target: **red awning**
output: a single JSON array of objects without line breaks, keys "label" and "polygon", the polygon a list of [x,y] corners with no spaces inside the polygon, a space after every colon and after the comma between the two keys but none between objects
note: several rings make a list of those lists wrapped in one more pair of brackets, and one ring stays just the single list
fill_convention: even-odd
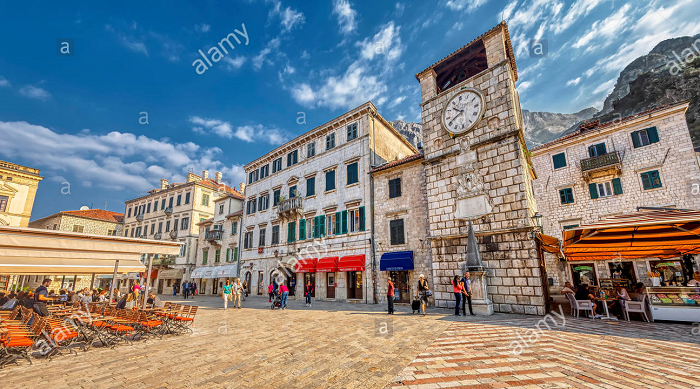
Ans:
[{"label": "red awning", "polygon": [[341,257],[338,263],[338,271],[342,272],[361,271],[365,271],[365,255],[352,255],[348,256]]},{"label": "red awning", "polygon": [[306,259],[302,259],[297,262],[295,268],[294,272],[297,273],[311,273],[316,272],[316,264],[317,258],[308,258]]},{"label": "red awning", "polygon": [[319,259],[316,265],[316,272],[334,272],[338,271],[338,257],[325,257]]},{"label": "red awning", "polygon": [[[158,274],[158,269],[152,269],[151,274],[151,279],[156,279]],[[147,272],[139,272],[139,278],[144,278],[146,273]]]}]

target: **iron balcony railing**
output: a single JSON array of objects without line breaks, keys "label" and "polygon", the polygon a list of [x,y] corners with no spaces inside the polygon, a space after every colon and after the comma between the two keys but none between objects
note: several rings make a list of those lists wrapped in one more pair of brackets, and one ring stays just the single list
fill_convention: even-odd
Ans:
[{"label": "iron balcony railing", "polygon": [[281,200],[278,205],[278,214],[279,214],[295,210],[301,210],[303,207],[303,197],[294,197],[289,199]]},{"label": "iron balcony railing", "polygon": [[172,207],[168,207],[164,209],[163,210],[166,215],[166,216],[170,216],[172,214],[173,210],[173,208]]},{"label": "iron balcony railing", "polygon": [[153,265],[174,265],[177,258],[173,257],[161,257],[159,258],[154,258],[153,261]]},{"label": "iron balcony railing", "polygon": [[601,155],[581,160],[580,163],[582,172],[590,171],[617,165],[621,165],[621,160],[619,151],[613,151],[606,154]]},{"label": "iron balcony railing", "polygon": [[178,234],[178,231],[176,230],[171,230],[169,233],[170,238],[173,239],[177,238]]},{"label": "iron balcony railing", "polygon": [[219,241],[217,240],[222,240],[223,231],[221,230],[210,230],[210,231],[206,233],[206,239],[211,241],[214,240]]},{"label": "iron balcony railing", "polygon": [[159,232],[154,234],[154,239],[159,240],[162,238],[162,233]]},{"label": "iron balcony railing", "polygon": [[140,222],[144,220],[144,216],[143,214],[139,214],[137,215],[136,216],[136,220]]}]

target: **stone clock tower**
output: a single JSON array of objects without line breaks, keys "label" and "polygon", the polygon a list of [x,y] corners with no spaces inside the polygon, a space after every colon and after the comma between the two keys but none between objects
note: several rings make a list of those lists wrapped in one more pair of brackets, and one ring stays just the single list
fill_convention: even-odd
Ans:
[{"label": "stone clock tower", "polygon": [[483,272],[472,272],[473,298],[476,313],[508,312],[544,315],[547,297],[546,278],[535,239],[533,216],[537,212],[532,189],[533,171],[524,139],[521,109],[515,84],[518,76],[507,24],[502,23],[416,75],[421,87],[423,133],[428,200],[430,239],[433,261],[433,275],[436,305],[440,307],[455,307],[451,281],[454,275],[461,275],[466,268],[468,233],[471,220],[483,263]]}]

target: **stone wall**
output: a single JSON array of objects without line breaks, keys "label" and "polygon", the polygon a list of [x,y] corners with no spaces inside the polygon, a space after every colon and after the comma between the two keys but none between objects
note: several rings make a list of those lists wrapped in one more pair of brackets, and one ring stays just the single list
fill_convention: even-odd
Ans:
[{"label": "stone wall", "polygon": [[76,225],[83,227],[83,234],[111,235],[120,236],[123,234],[123,224],[119,223],[87,218],[71,216],[66,214],[62,215],[59,214],[53,217],[41,219],[30,223],[28,227],[35,228],[73,232]]}]

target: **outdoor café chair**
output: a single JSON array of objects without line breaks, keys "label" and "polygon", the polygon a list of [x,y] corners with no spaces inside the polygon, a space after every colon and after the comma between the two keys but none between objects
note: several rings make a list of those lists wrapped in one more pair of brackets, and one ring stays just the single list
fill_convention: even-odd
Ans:
[{"label": "outdoor caf\u00e9 chair", "polygon": [[566,293],[567,297],[571,305],[572,311],[576,313],[576,317],[580,317],[581,311],[591,311],[591,316],[593,313],[592,302],[587,300],[576,300],[572,294]]},{"label": "outdoor caf\u00e9 chair", "polygon": [[646,295],[642,295],[642,301],[625,300],[624,304],[624,308],[623,312],[627,321],[630,321],[630,313],[641,313],[644,318],[646,322],[653,321],[653,317],[650,321],[647,315],[647,310]]},{"label": "outdoor caf\u00e9 chair", "polygon": [[180,315],[175,317],[175,320],[180,324],[180,328],[182,328],[183,332],[192,332],[192,328],[195,316],[198,310],[198,306],[185,306]]}]

